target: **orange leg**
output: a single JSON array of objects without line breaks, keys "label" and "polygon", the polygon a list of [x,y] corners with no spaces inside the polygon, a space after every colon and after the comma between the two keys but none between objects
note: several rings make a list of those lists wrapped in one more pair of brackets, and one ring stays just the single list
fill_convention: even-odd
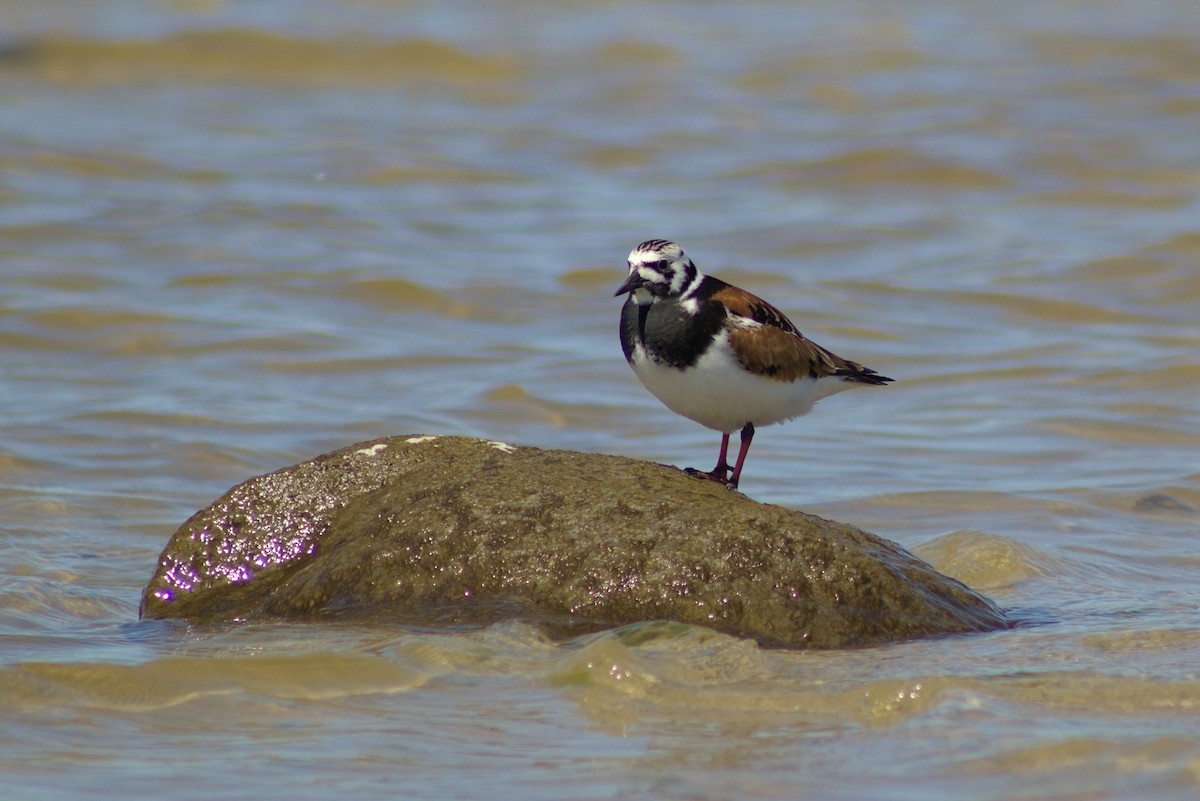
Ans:
[{"label": "orange leg", "polygon": [[[747,423],[745,427],[741,430],[739,452],[736,464],[728,481],[729,486],[733,488],[737,488],[740,476],[755,430],[752,423]],[[725,435],[726,444],[729,436]],[[721,462],[724,463],[724,457]]]},{"label": "orange leg", "polygon": [[730,467],[727,462],[727,455],[730,433],[723,433],[718,462],[715,468],[704,475],[712,479],[726,484],[728,474]]}]

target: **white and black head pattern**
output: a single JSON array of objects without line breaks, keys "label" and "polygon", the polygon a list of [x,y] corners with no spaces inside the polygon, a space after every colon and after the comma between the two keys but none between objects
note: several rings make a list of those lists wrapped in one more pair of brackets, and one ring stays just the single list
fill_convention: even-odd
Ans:
[{"label": "white and black head pattern", "polygon": [[644,241],[632,250],[628,258],[629,276],[616,295],[631,293],[635,301],[640,304],[650,303],[655,298],[685,298],[696,289],[703,277],[690,259],[679,245],[671,241],[660,239]]}]

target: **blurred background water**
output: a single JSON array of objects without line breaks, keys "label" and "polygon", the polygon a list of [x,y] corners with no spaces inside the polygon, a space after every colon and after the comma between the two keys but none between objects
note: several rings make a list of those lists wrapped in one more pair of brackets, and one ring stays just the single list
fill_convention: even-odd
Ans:
[{"label": "blurred background water", "polygon": [[[1200,14],[1192,0],[842,3],[463,2],[283,0],[8,0],[0,5],[0,767],[5,798],[450,798],[1193,799],[1200,787],[1200,364]],[[760,430],[742,484],[749,495],[853,523],[894,540],[1041,626],[838,653],[781,653],[695,628],[616,631],[556,644],[516,621],[479,631],[435,632],[380,626],[254,624],[209,628],[136,620],[139,594],[172,530],[234,483],[337,447],[391,433],[469,434],[543,447],[600,451],[710,468],[719,437],[667,411],[639,386],[619,354],[615,290],[629,249],[651,236],[679,240],[701,268],[767,296],[819,342],[899,380],[885,391],[841,394],[796,423]]]}]

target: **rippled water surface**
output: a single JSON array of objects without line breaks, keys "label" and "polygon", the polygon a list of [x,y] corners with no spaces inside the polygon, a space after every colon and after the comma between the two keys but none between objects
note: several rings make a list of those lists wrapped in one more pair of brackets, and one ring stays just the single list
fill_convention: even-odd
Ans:
[{"label": "rippled water surface", "polygon": [[[15,0],[0,7],[0,777],[10,799],[138,798],[1193,799],[1200,790],[1200,12],[1190,0],[842,3],[449,2]],[[136,621],[139,594],[172,530],[234,483],[337,447],[389,433],[454,433],[711,467],[719,437],[661,408],[638,384],[619,355],[616,289],[630,247],[651,236],[678,239],[702,268],[767,296],[823,345],[899,379],[886,390],[841,394],[798,422],[759,431],[742,484],[748,495],[854,523],[896,541],[1035,624],[1001,633],[823,654],[773,651],[704,630],[652,623],[556,644],[520,622],[455,633],[380,626],[250,624],[216,629]]]}]

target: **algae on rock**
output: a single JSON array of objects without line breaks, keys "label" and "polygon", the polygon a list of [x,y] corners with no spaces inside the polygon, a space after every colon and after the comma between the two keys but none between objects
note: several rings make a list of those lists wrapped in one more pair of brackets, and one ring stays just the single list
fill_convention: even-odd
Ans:
[{"label": "algae on rock", "polygon": [[889,542],[850,526],[758,502],[670,467],[620,457],[520,447],[466,437],[392,437],[357,445],[240,484],[184,524],[169,541],[142,599],[143,617],[212,621],[253,618],[370,615],[417,624],[480,624],[519,615],[563,635],[649,620],[669,620],[701,625],[777,647],[837,647],[1005,627],[1005,616],[993,604]]}]

